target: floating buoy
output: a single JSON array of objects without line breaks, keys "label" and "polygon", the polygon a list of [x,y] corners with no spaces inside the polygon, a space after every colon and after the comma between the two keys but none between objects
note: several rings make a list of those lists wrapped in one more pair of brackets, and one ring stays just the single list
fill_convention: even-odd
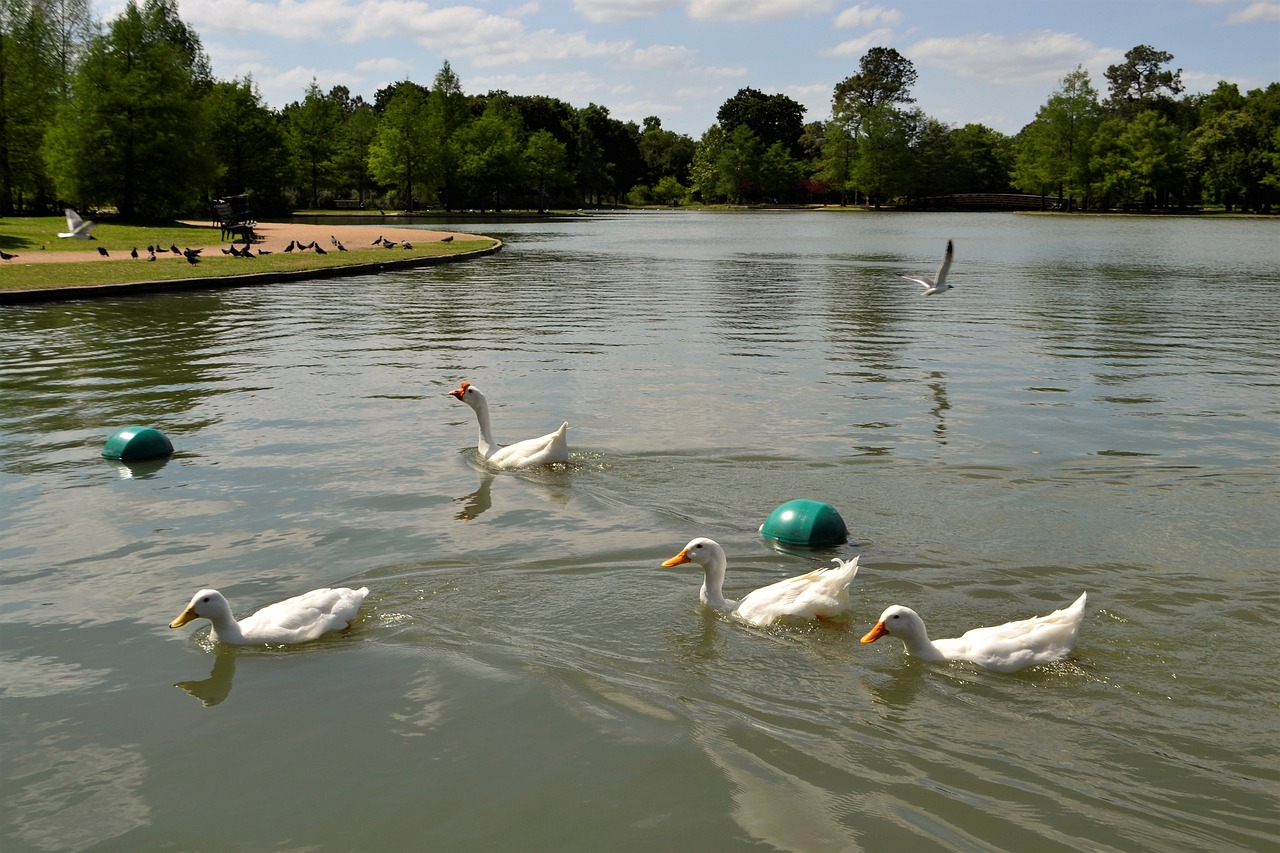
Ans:
[{"label": "floating buoy", "polygon": [[101,455],[109,459],[119,459],[124,461],[135,460],[155,459],[172,455],[174,451],[172,443],[161,431],[149,427],[133,426],[120,429],[107,440]]},{"label": "floating buoy", "polygon": [[829,504],[814,500],[799,499],[786,502],[776,508],[761,526],[759,531],[762,536],[787,544],[810,546],[823,546],[845,542],[848,537],[848,530],[840,514]]}]

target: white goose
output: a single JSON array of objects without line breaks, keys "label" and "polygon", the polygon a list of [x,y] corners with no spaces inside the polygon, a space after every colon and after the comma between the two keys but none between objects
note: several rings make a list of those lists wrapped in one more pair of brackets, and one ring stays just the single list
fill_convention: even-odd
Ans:
[{"label": "white goose", "polygon": [[1015,672],[1031,666],[1050,663],[1068,655],[1075,646],[1084,616],[1087,593],[1083,593],[1071,605],[1044,616],[969,630],[959,638],[930,641],[924,622],[914,610],[900,605],[891,606],[884,611],[876,625],[861,639],[861,643],[872,643],[887,633],[902,640],[909,655],[930,661],[968,661],[998,672]]},{"label": "white goose", "polygon": [[196,593],[181,614],[170,623],[170,628],[178,628],[198,618],[207,618],[212,622],[211,640],[235,645],[291,644],[311,641],[327,633],[344,630],[350,627],[369,591],[366,586],[359,589],[341,588],[321,588],[269,605],[240,621],[234,620],[229,603],[218,590],[205,589]]},{"label": "white goose", "polygon": [[848,609],[848,589],[858,570],[858,557],[845,561],[833,557],[836,567],[822,568],[754,590],[737,602],[724,598],[722,587],[728,561],[723,548],[714,540],[700,537],[690,541],[680,553],[662,563],[663,568],[692,562],[704,568],[704,581],[700,591],[700,600],[710,607],[734,615],[751,624],[765,626],[782,618],[819,619],[839,616]]},{"label": "white goose", "polygon": [[922,295],[926,296],[943,293],[953,287],[946,283],[946,278],[953,259],[953,242],[949,239],[943,260],[936,275],[936,279],[930,279],[925,276],[900,276],[905,279],[916,282],[925,288]]},{"label": "white goose", "polygon": [[553,463],[567,462],[569,458],[567,439],[568,421],[562,423],[558,430],[543,436],[501,446],[492,436],[487,398],[474,386],[464,380],[458,388],[447,393],[470,406],[476,413],[479,428],[478,451],[487,463],[499,468],[510,469],[533,467]]},{"label": "white goose", "polygon": [[66,208],[64,212],[67,220],[67,232],[59,232],[57,236],[61,238],[69,238],[86,240],[97,239],[90,233],[97,223],[90,221],[83,221],[74,209]]}]

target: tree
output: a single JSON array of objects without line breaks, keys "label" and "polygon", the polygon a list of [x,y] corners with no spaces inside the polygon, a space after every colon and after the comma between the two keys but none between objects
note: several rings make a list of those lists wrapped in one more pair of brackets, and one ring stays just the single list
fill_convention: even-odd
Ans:
[{"label": "tree", "polygon": [[793,200],[800,190],[804,172],[802,163],[791,155],[788,145],[776,140],[760,156],[758,171],[759,190],[763,198],[773,202]]},{"label": "tree", "polygon": [[951,170],[954,192],[971,193],[1003,193],[1011,190],[1010,176],[1013,160],[1013,140],[1006,135],[980,124],[967,124],[950,132],[951,155],[949,166]]},{"label": "tree", "polygon": [[571,184],[571,177],[568,169],[565,145],[558,140],[548,130],[540,129],[530,135],[525,147],[525,169],[531,180],[538,196],[538,213],[545,212],[548,193]]},{"label": "tree", "polygon": [[453,210],[459,160],[457,136],[471,118],[466,97],[460,80],[446,59],[436,75],[426,101],[427,163],[435,176],[433,182],[446,212]]},{"label": "tree", "polygon": [[357,95],[342,111],[343,117],[336,133],[336,141],[332,161],[335,184],[346,193],[353,193],[363,203],[370,192],[373,180],[369,167],[369,155],[371,146],[376,136],[379,119],[372,106]]},{"label": "tree", "polygon": [[62,100],[69,100],[72,93],[72,84],[77,66],[92,40],[99,32],[99,26],[92,14],[90,0],[33,0],[40,9],[51,31],[50,60],[56,70],[58,94]]},{"label": "tree", "polygon": [[414,210],[415,182],[425,183],[428,158],[428,136],[423,132],[426,124],[426,105],[424,92],[420,86],[403,84],[398,86],[385,105],[381,120],[369,148],[369,169],[375,180],[385,185],[398,187],[403,210]]},{"label": "tree", "polygon": [[913,64],[892,48],[873,47],[861,58],[858,73],[835,85],[833,96],[833,116],[847,124],[856,126],[865,113],[873,112],[884,106],[906,105],[915,102],[909,91],[919,78]]},{"label": "tree", "polygon": [[1173,60],[1173,54],[1157,50],[1148,45],[1138,45],[1126,52],[1124,64],[1110,65],[1103,74],[1110,84],[1109,108],[1123,118],[1130,118],[1163,102],[1168,103],[1171,97],[1182,91],[1181,70],[1171,71],[1161,68]]},{"label": "tree", "polygon": [[123,217],[166,217],[190,210],[213,181],[215,170],[203,94],[198,87],[200,68],[208,68],[197,38],[176,16],[176,7],[166,0],[148,0],[142,9],[131,0],[102,36],[94,38],[75,76],[72,100],[61,107],[54,125],[46,136],[43,152],[47,167],[61,197],[86,205],[115,205]]},{"label": "tree", "polygon": [[822,140],[818,171],[815,176],[839,193],[841,206],[847,205],[850,194],[856,191],[856,186],[852,179],[854,163],[857,155],[857,142],[847,126],[842,122],[833,120],[827,123]]},{"label": "tree", "polygon": [[860,122],[860,131],[857,141],[857,152],[851,174],[851,181],[866,194],[870,203],[876,207],[905,193],[909,186],[912,158],[909,148],[910,132],[910,121],[903,113],[895,109],[886,101],[876,107],[865,111]]},{"label": "tree", "polygon": [[660,204],[674,207],[684,201],[688,194],[688,189],[683,185],[672,175],[668,175],[661,178],[653,189],[652,194],[654,201]]},{"label": "tree", "polygon": [[213,149],[218,165],[218,170],[212,190],[216,197],[245,193],[253,195],[255,208],[259,213],[284,210],[283,190],[289,174],[288,156],[282,132],[274,114],[264,102],[251,77],[240,80],[218,82],[213,85],[206,101],[212,134],[219,142]]},{"label": "tree", "polygon": [[319,189],[321,182],[328,180],[331,161],[335,148],[335,133],[341,121],[341,116],[338,105],[324,95],[314,77],[307,88],[303,101],[290,104],[285,109],[288,132],[287,139],[299,172],[304,175],[310,190],[310,208],[319,208]]},{"label": "tree", "polygon": [[1179,142],[1175,128],[1165,119],[1151,110],[1140,114],[1130,123],[1117,118],[1108,119],[1100,127],[1092,165],[1097,172],[1103,193],[1114,203],[1139,204],[1145,209],[1168,203],[1169,197],[1179,186],[1182,166]]},{"label": "tree", "polygon": [[40,153],[42,140],[48,127],[52,123],[60,94],[59,71],[52,60],[54,35],[41,8],[27,0],[0,0],[0,216],[6,216],[25,206],[23,202],[29,197],[38,198],[46,196],[51,189]]},{"label": "tree", "polygon": [[1038,111],[1035,120],[1024,129],[1017,139],[1013,173],[1013,185],[1026,192],[1056,195],[1060,199],[1067,195],[1088,199],[1093,179],[1091,168],[1093,140],[1102,119],[1101,109],[1089,75],[1080,65],[1062,78],[1060,86]]},{"label": "tree", "polygon": [[784,94],[768,95],[751,88],[743,88],[721,106],[717,113],[717,120],[730,135],[739,126],[746,126],[767,149],[775,143],[782,143],[792,155],[800,155],[799,140],[803,133],[803,116],[806,108]]},{"label": "tree", "polygon": [[704,204],[713,204],[726,198],[727,194],[722,191],[718,164],[727,141],[724,129],[718,124],[714,124],[705,131],[698,144],[690,171],[692,193],[696,194]]},{"label": "tree", "polygon": [[486,197],[492,205],[481,204],[482,209],[491,205],[495,212],[501,212],[503,192],[520,184],[524,175],[524,149],[521,143],[522,130],[518,115],[503,99],[491,98],[483,114],[464,128],[460,135],[460,174],[481,197]]},{"label": "tree", "polygon": [[659,117],[649,116],[644,119],[639,141],[639,149],[644,165],[646,182],[654,186],[664,177],[674,177],[678,181],[687,179],[696,148],[695,142],[688,136],[663,129]]}]

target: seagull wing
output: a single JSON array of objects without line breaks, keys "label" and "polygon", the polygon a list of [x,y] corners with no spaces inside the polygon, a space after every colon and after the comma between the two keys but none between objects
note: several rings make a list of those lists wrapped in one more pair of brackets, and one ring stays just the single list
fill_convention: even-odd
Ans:
[{"label": "seagull wing", "polygon": [[953,246],[953,242],[949,239],[944,257],[937,273],[936,284],[940,285],[944,284],[952,262],[954,253]]}]

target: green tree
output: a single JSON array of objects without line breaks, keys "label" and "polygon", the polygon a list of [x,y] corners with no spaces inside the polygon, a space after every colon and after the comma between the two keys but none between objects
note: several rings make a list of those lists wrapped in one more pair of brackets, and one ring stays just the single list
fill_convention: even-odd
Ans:
[{"label": "green tree", "polygon": [[1093,181],[1091,162],[1093,141],[1102,120],[1102,111],[1088,73],[1078,65],[1075,70],[1062,78],[1060,86],[1038,111],[1035,120],[1023,129],[1015,144],[1013,185],[1025,192],[1056,195],[1060,200],[1067,195],[1083,197],[1087,202]]},{"label": "green tree", "polygon": [[910,186],[912,159],[910,148],[910,119],[900,111],[895,109],[886,101],[876,107],[865,110],[859,123],[860,130],[857,139],[857,155],[852,168],[851,179],[868,198],[869,203],[877,207],[906,193]]},{"label": "green tree", "polygon": [[1179,185],[1182,169],[1181,150],[1176,130],[1167,120],[1153,111],[1145,111],[1129,122],[1117,118],[1109,119],[1100,126],[1093,164],[1098,174],[1102,190],[1111,202],[1124,205],[1137,204],[1144,209],[1167,204],[1171,195]]},{"label": "green tree", "polygon": [[207,64],[197,38],[176,16],[176,7],[166,0],[148,0],[142,8],[130,1],[104,34],[94,39],[76,73],[72,100],[59,109],[57,120],[45,138],[45,163],[61,197],[86,205],[115,205],[124,217],[167,217],[191,210],[203,192],[211,185],[216,169],[213,158],[201,76]]},{"label": "green tree", "polygon": [[426,104],[426,134],[428,149],[428,164],[433,174],[433,185],[437,188],[440,199],[446,211],[452,211],[458,178],[459,163],[458,134],[471,119],[467,101],[460,79],[446,60],[435,76]]},{"label": "green tree", "polygon": [[758,172],[760,193],[764,199],[772,201],[793,201],[801,189],[801,182],[804,176],[804,168],[801,161],[792,156],[788,146],[782,142],[776,141],[763,151],[760,157]]},{"label": "green tree", "polygon": [[679,205],[687,198],[688,190],[674,175],[668,175],[661,178],[652,190],[653,200],[659,204],[675,207]]},{"label": "green tree", "polygon": [[[1238,108],[1221,111],[1209,109],[1211,116],[1191,134],[1187,148],[1188,165],[1210,198],[1223,204],[1228,212],[1236,205],[1260,207],[1263,199],[1263,181],[1270,165],[1266,132],[1254,111]],[[1238,102],[1242,108],[1245,102],[1242,97]]]},{"label": "green tree", "polygon": [[839,193],[841,206],[847,205],[851,194],[855,193],[857,188],[853,180],[853,171],[857,156],[857,142],[847,125],[843,122],[832,120],[827,123],[823,134],[820,155],[816,177]]},{"label": "green tree", "polygon": [[565,145],[547,130],[541,129],[529,135],[525,148],[525,169],[538,196],[538,213],[545,212],[548,195],[552,192],[567,186],[571,183]]},{"label": "green tree", "polygon": [[464,128],[460,135],[460,173],[478,195],[489,203],[481,203],[482,209],[491,206],[496,213],[502,209],[504,192],[520,185],[524,177],[524,147],[521,140],[523,131],[518,114],[502,98],[492,98],[486,106],[484,113]]},{"label": "green tree", "polygon": [[400,84],[386,102],[381,119],[369,148],[369,168],[373,178],[384,185],[397,187],[399,200],[405,210],[413,210],[417,186],[426,185],[429,137],[424,133],[426,122],[426,97],[421,87],[414,84]]},{"label": "green tree", "polygon": [[242,80],[222,81],[213,84],[206,101],[213,137],[219,141],[212,149],[218,165],[212,192],[216,198],[248,192],[254,200],[254,209],[260,213],[285,210],[283,192],[289,172],[289,158],[282,131],[274,113],[265,103],[251,76]]},{"label": "green tree", "polygon": [[1171,103],[1171,97],[1182,92],[1181,69],[1172,72],[1162,67],[1172,61],[1173,55],[1146,45],[1137,45],[1125,53],[1125,63],[1110,65],[1104,73],[1111,89],[1107,104],[1108,108],[1123,118],[1132,118],[1142,111]]},{"label": "green tree", "polygon": [[654,186],[664,177],[674,177],[678,181],[687,179],[696,148],[695,142],[688,136],[664,129],[659,118],[654,115],[644,119],[639,142],[639,149],[644,165],[646,182]]},{"label": "green tree", "polygon": [[799,141],[803,133],[803,116],[806,108],[784,94],[767,95],[757,89],[743,88],[721,106],[717,113],[717,121],[731,135],[738,126],[746,126],[766,149],[776,143],[782,143],[792,156],[800,155]]},{"label": "green tree", "polygon": [[760,188],[760,168],[764,149],[758,137],[746,125],[739,125],[730,131],[726,130],[725,141],[716,165],[721,192],[733,202],[742,203],[759,198]]},{"label": "green tree", "polygon": [[351,193],[362,202],[366,201],[374,182],[369,167],[369,153],[377,132],[379,118],[372,106],[357,95],[342,111],[343,117],[336,135],[336,142],[332,161],[336,185],[346,194]]},{"label": "green tree", "polygon": [[51,188],[40,152],[43,138],[54,117],[60,95],[59,70],[53,61],[53,32],[41,7],[27,0],[0,0],[0,216],[6,216],[25,208],[26,199],[44,201]]},{"label": "green tree", "polygon": [[336,132],[342,119],[338,105],[324,94],[313,77],[302,101],[292,103],[286,107],[284,113],[287,124],[287,141],[295,161],[298,173],[303,176],[309,190],[311,209],[320,207],[319,193],[322,182],[327,184],[332,166],[332,159],[336,146]]},{"label": "green tree", "polygon": [[713,204],[724,200],[728,196],[721,188],[721,177],[718,165],[727,141],[727,134],[719,124],[714,124],[705,131],[698,144],[690,171],[692,192],[705,204]]},{"label": "green tree", "polygon": [[99,23],[93,16],[89,0],[35,0],[36,5],[40,8],[51,32],[50,52],[48,58],[56,70],[58,94],[61,100],[70,100],[72,93],[72,86],[76,70],[92,39],[99,34]]},{"label": "green tree", "polygon": [[857,73],[836,84],[833,94],[833,117],[855,130],[865,114],[878,112],[884,106],[892,107],[914,103],[910,89],[917,82],[918,75],[912,63],[892,48],[872,47],[861,59]]},{"label": "green tree", "polygon": [[1013,160],[1013,139],[985,125],[972,123],[950,131],[951,152],[950,165],[955,192],[978,193],[1002,193],[1010,191]]}]

